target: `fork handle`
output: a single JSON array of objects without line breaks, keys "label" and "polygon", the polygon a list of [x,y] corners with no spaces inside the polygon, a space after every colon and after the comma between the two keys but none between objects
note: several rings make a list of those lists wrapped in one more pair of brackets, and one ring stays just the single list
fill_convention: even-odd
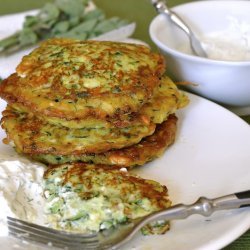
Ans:
[{"label": "fork handle", "polygon": [[217,206],[216,209],[217,210],[231,209],[245,207],[250,206],[250,190],[249,190],[247,191],[246,191],[235,193],[234,194],[225,196],[212,200],[213,201],[215,206]]},{"label": "fork handle", "polygon": [[201,197],[194,203],[190,205],[178,204],[168,209],[160,211],[150,215],[143,221],[143,225],[139,225],[141,226],[145,225],[150,222],[154,220],[159,220],[163,219],[165,220],[184,219],[194,214],[200,214],[204,216],[209,216],[216,211],[221,210],[233,209],[250,206],[250,190],[241,192],[228,195],[213,199],[209,199],[205,197]]},{"label": "fork handle", "polygon": [[228,195],[213,199],[209,199],[204,197],[200,197],[194,204],[187,206],[186,205],[187,210],[187,214],[185,215],[189,216],[193,214],[200,214],[204,216],[209,216],[216,211],[221,210],[234,209],[243,207],[248,206],[250,206],[250,190],[242,192],[241,192]]},{"label": "fork handle", "polygon": [[110,249],[117,249],[131,239],[137,231],[138,231],[144,226],[153,221],[161,220],[165,220],[184,219],[194,214],[200,214],[204,216],[210,216],[214,212],[220,210],[232,209],[239,208],[247,206],[250,206],[250,190],[241,192],[228,195],[213,199],[209,199],[205,197],[201,197],[194,203],[190,205],[178,204],[169,208],[152,214],[145,217],[137,223],[135,223],[133,230],[131,230],[129,234],[127,234],[125,238],[113,247]]}]

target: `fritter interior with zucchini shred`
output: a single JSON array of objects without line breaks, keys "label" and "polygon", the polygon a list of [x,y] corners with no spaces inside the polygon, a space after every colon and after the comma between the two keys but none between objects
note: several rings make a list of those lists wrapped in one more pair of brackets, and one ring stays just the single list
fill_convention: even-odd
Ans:
[{"label": "fritter interior with zucchini shred", "polygon": [[18,66],[16,72],[3,81],[0,85],[0,96],[9,103],[0,122],[8,137],[4,139],[4,143],[13,143],[17,152],[22,153],[34,159],[50,164],[58,164],[75,162],[100,163],[130,167],[143,164],[162,154],[165,149],[174,142],[176,127],[176,119],[173,114],[188,103],[187,98],[168,77],[163,75],[165,68],[164,61],[161,55],[151,52],[149,48],[142,45],[102,41],[83,41],[68,39],[52,39],[47,41],[24,58]]},{"label": "fritter interior with zucchini shred", "polygon": [[[133,175],[114,167],[111,169],[106,165],[95,165],[80,163],[82,164],[66,164],[52,167],[48,169],[44,176],[46,204],[45,210],[48,216],[48,224],[52,227],[65,230],[85,232],[96,232],[129,222],[134,219],[142,217],[154,212],[170,207],[171,203],[168,197],[167,188],[155,181],[143,179]],[[149,225],[142,229],[143,234],[150,234],[154,233],[161,234],[166,232],[169,228],[168,222],[164,221],[160,221]]]}]

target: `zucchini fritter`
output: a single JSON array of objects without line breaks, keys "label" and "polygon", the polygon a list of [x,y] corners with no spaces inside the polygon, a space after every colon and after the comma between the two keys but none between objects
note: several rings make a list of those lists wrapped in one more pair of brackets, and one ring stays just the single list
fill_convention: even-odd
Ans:
[{"label": "zucchini fritter", "polygon": [[185,106],[188,102],[187,98],[168,77],[163,76],[165,68],[162,56],[141,45],[103,41],[83,41],[57,38],[46,41],[24,58],[17,68],[16,72],[3,81],[0,85],[0,96],[8,102],[8,106],[4,112],[1,124],[7,135],[5,143],[13,142],[17,152],[22,153],[34,159],[51,164],[74,162],[88,162],[131,167],[144,164],[158,156],[174,141],[176,128],[176,117],[172,115],[176,110]]},{"label": "zucchini fritter", "polygon": [[147,125],[143,124],[136,126],[121,128],[108,128],[104,127],[97,129],[95,127],[89,128],[71,129],[66,127],[53,125],[47,123],[35,117],[25,113],[20,113],[9,109],[3,112],[2,127],[7,131],[8,139],[13,141],[18,152],[29,154],[44,154],[67,155],[77,155],[87,153],[99,153],[114,149],[118,149],[138,143],[143,137],[150,135],[155,131],[155,124],[151,123]]},{"label": "zucchini fritter", "polygon": [[[152,97],[141,108],[137,113],[124,114],[122,116],[104,119],[99,119],[92,117],[88,117],[84,119],[79,119],[69,120],[65,117],[64,119],[55,117],[51,117],[39,114],[39,118],[46,121],[51,124],[71,128],[93,128],[100,129],[104,127],[106,128],[119,127],[137,126],[149,124],[150,122],[154,123],[159,124],[166,120],[169,114],[175,113],[176,110],[186,105],[187,101],[186,96],[181,93],[171,79],[165,76],[160,80],[160,84],[154,89]],[[29,113],[29,110],[19,103],[12,103],[11,107],[21,113]]]},{"label": "zucchini fritter", "polygon": [[[105,165],[75,164],[74,165],[66,164],[53,167],[48,169],[44,176],[45,182],[45,197],[47,198],[46,211],[48,215],[50,226],[65,230],[85,232],[95,232],[117,226],[118,224],[128,222],[132,220],[169,207],[171,203],[169,199],[166,186],[161,185],[155,181],[143,179],[115,168],[111,169]],[[169,227],[167,222],[161,223],[157,227],[154,233],[164,233]]]},{"label": "zucchini fritter", "polygon": [[169,146],[174,142],[177,126],[177,119],[175,115],[170,115],[166,121],[161,124],[157,125],[156,129],[153,135],[143,138],[139,143],[126,148],[121,149],[117,150],[111,150],[103,153],[97,154],[68,155],[39,154],[29,155],[34,159],[45,163],[54,164],[60,164],[72,162],[85,162],[97,164],[105,164],[110,165],[110,169],[114,165],[118,165],[122,167],[133,167],[138,165],[142,165],[162,155],[162,154],[166,149]]},{"label": "zucchini fritter", "polygon": [[158,86],[159,80],[165,70],[163,58],[159,54],[153,53],[145,46],[125,43],[121,43],[98,41],[82,41],[66,39],[52,39],[43,43],[29,55],[25,56],[16,69],[17,73],[13,74],[2,82],[0,86],[0,96],[10,103],[18,102],[25,106],[30,112],[34,112],[48,116],[71,119],[89,117],[89,116],[103,119],[104,117],[127,113],[136,112],[145,104],[152,95],[154,88]]}]

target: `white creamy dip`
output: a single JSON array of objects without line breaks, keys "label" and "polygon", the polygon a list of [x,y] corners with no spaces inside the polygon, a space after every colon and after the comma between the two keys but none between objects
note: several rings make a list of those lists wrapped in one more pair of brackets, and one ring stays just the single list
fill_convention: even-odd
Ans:
[{"label": "white creamy dip", "polygon": [[[208,58],[216,60],[233,61],[250,61],[250,23],[242,22],[233,17],[228,17],[229,24],[227,28],[224,30],[209,33],[204,35],[199,38],[201,42],[202,46],[206,52],[208,56]],[[185,43],[177,49],[188,54],[193,54],[190,47],[188,43]]]},{"label": "white creamy dip", "polygon": [[44,212],[43,212],[45,200],[43,194],[42,184],[43,174],[45,169],[44,165],[31,161],[25,158],[18,156],[18,158],[14,152],[13,156],[7,155],[0,155],[0,202],[1,206],[0,217],[0,236],[7,235],[5,224],[5,220],[7,215],[11,216],[32,222],[40,224],[44,224],[45,221]]}]

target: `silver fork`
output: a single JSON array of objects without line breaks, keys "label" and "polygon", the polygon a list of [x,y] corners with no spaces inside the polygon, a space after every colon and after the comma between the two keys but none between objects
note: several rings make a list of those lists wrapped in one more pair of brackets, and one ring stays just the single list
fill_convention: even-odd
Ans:
[{"label": "silver fork", "polygon": [[99,250],[106,249],[110,249],[114,250],[119,248],[131,240],[142,227],[153,221],[162,220],[184,219],[194,214],[199,214],[205,216],[209,216],[216,211],[220,210],[235,209],[250,206],[250,190],[228,195],[213,199],[209,199],[201,196],[196,202],[190,205],[178,204],[169,208],[138,219],[128,224],[121,225],[115,228],[109,230],[105,230],[97,234],[79,234],[61,231],[38,225],[23,221],[15,218],[7,217],[7,221],[9,232],[9,234],[19,238],[40,243],[52,245],[56,247],[70,249],[84,249],[88,250],[95,249]]}]

